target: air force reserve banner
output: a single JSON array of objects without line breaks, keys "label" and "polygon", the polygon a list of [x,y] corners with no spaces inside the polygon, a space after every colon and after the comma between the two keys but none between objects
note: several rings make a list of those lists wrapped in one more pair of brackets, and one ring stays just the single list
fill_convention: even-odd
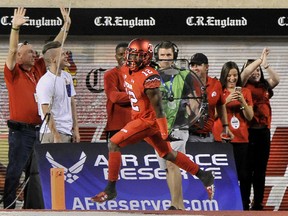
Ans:
[{"label": "air force reserve banner", "polygon": [[[99,143],[87,143],[41,144],[36,147],[36,151],[38,156],[40,173],[46,209],[51,209],[50,168],[64,168],[65,174],[65,190],[66,208],[73,210],[167,210],[170,206],[170,196],[166,181],[165,170],[160,170],[156,156],[153,149],[146,142],[142,142],[122,149],[122,166],[119,175],[119,180],[116,185],[118,194],[117,198],[101,204],[91,202],[90,198],[101,191],[107,185],[108,171],[108,154],[107,144]],[[183,184],[183,190],[184,202],[186,210],[204,211],[231,210],[242,210],[241,198],[234,161],[232,148],[229,144],[215,143],[187,143],[187,150],[188,156],[198,164],[202,169],[214,171],[216,191],[214,200],[208,200],[206,192],[202,184],[197,178],[183,171],[182,170]]]}]

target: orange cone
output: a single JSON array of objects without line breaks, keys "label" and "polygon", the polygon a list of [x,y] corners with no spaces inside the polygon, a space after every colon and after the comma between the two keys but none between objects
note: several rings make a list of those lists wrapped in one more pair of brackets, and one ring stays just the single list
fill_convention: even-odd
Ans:
[{"label": "orange cone", "polygon": [[50,169],[51,185],[51,196],[52,210],[64,210],[66,209],[65,200],[65,193],[64,174],[64,169],[62,168],[52,168]]}]

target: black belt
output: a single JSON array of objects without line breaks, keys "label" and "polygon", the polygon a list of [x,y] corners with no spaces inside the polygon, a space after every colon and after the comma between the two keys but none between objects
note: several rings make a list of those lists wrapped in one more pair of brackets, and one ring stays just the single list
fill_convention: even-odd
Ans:
[{"label": "black belt", "polygon": [[65,133],[60,131],[58,131],[58,133],[64,135],[65,136],[72,137],[72,135],[70,134]]},{"label": "black belt", "polygon": [[250,126],[249,130],[250,129],[257,129],[255,130],[260,129],[264,129],[269,127],[266,125],[258,125],[256,126]]},{"label": "black belt", "polygon": [[14,120],[9,120],[8,119],[7,124],[10,129],[19,130],[24,129],[28,129],[38,131],[40,130],[40,125],[29,124],[21,122],[13,121]]},{"label": "black belt", "polygon": [[193,131],[189,131],[189,134],[201,137],[201,138],[205,138],[210,137],[210,133],[200,133]]}]

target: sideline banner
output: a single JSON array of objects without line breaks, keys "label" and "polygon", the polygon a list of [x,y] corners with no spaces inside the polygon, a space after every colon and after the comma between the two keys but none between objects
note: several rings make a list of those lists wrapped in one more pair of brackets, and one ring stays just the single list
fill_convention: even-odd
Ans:
[{"label": "sideline banner", "polygon": [[[59,168],[64,168],[65,172],[65,184],[66,208],[73,210],[167,210],[170,206],[170,196],[166,181],[165,171],[159,169],[158,162],[153,149],[146,142],[141,142],[122,149],[122,165],[117,184],[117,189],[118,195],[115,200],[111,200],[101,204],[91,202],[90,198],[104,189],[107,183],[108,171],[107,167],[108,161],[107,155],[108,151],[106,143],[87,143],[41,144],[36,147],[36,151],[38,156],[40,173],[46,209],[51,209],[50,169],[54,167]],[[242,210],[241,197],[238,184],[232,149],[231,145],[219,143],[187,143],[187,151],[189,157],[198,164],[202,169],[209,170],[213,170],[215,174],[215,180],[216,192],[214,200],[208,200],[206,191],[199,179],[182,171],[183,183],[183,193],[186,210],[192,210],[196,211],[205,210],[209,211],[226,210]]]},{"label": "sideline banner", "polygon": [[[288,32],[288,18],[287,9],[246,9],[240,8],[230,9],[181,9],[169,8],[157,9],[148,8],[122,9],[72,8],[70,13],[72,24],[68,35],[190,35],[195,36],[199,35],[232,36],[287,36]],[[26,14],[29,19],[25,26],[21,27],[21,35],[25,34],[34,35],[56,35],[63,24],[62,16],[58,8],[27,8]],[[1,8],[0,25],[0,34],[10,34],[14,8]],[[166,16],[170,14],[173,16]]]}]

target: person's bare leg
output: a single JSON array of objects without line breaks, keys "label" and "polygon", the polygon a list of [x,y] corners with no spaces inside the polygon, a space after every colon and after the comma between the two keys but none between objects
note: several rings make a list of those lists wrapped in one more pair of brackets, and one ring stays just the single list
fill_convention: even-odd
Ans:
[{"label": "person's bare leg", "polygon": [[214,198],[215,190],[214,179],[215,179],[214,175],[212,171],[205,171],[200,169],[199,165],[198,165],[192,161],[184,154],[173,150],[163,157],[165,158],[164,159],[168,160],[175,164],[180,168],[181,168],[189,173],[198,177],[199,179],[203,184],[208,194],[208,199],[212,200]]},{"label": "person's bare leg", "polygon": [[170,191],[171,201],[171,206],[173,206],[177,209],[185,210],[183,199],[182,184],[182,179],[181,172],[178,166],[168,161],[167,162],[167,174],[166,172],[167,178],[167,184]]}]

